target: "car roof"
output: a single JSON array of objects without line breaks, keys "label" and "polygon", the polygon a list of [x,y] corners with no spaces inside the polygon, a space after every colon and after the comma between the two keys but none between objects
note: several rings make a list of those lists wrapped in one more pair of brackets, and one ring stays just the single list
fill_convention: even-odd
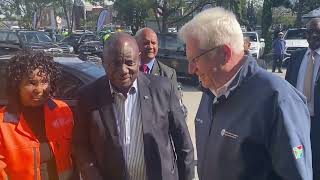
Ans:
[{"label": "car roof", "polygon": [[[96,65],[95,63],[91,62],[86,62],[79,59],[78,57],[74,56],[56,56],[58,57],[54,57],[54,61],[60,64],[64,67],[72,72],[77,75],[82,76],[81,78],[87,80],[91,80],[96,79],[104,75],[106,73],[105,72],[102,66]],[[4,56],[0,56],[0,61],[8,61],[14,56],[12,55],[2,55]]]},{"label": "car roof", "polygon": [[303,29],[304,30],[308,28],[290,28],[286,31],[293,30],[299,30]]},{"label": "car roof", "polygon": [[16,32],[18,32],[31,33],[31,32],[40,33],[46,33],[42,31],[26,30],[20,30]]},{"label": "car roof", "polygon": [[255,31],[245,31],[247,32],[243,32],[243,34],[259,34]]}]

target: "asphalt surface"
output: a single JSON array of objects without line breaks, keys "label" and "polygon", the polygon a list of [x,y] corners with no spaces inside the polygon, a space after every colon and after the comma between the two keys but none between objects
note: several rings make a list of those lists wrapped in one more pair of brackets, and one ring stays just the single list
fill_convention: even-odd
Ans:
[{"label": "asphalt surface", "polygon": [[[194,146],[195,152],[195,159],[197,159],[196,153],[195,140],[195,130],[194,121],[197,111],[201,99],[202,93],[198,88],[196,88],[198,87],[187,82],[182,82],[183,88],[183,102],[186,107],[187,107],[188,111],[188,118],[187,123],[191,137]],[[280,76],[284,78],[286,70],[283,70],[283,73],[273,73]],[[197,173],[196,176],[195,180],[198,180]],[[269,72],[272,72],[270,71],[272,70],[268,69]]]}]

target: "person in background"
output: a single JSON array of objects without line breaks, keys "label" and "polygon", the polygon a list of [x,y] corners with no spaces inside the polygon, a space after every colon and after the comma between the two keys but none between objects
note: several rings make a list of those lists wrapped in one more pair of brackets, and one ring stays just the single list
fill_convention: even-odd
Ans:
[{"label": "person in background", "polygon": [[272,46],[274,55],[273,57],[273,61],[272,72],[275,72],[276,68],[278,68],[278,73],[282,73],[282,63],[285,53],[286,42],[285,41],[283,38],[283,32],[279,32],[278,35],[278,36],[274,42],[273,42]]},{"label": "person in background", "polygon": [[198,76],[205,90],[202,97],[195,120],[196,143],[198,158],[197,169],[199,180],[312,180],[312,166],[310,138],[310,119],[304,97],[299,92],[283,79],[259,67],[255,59],[244,55],[243,36],[240,25],[235,15],[229,11],[219,7],[208,9],[199,13],[179,30],[179,37],[186,43],[187,53],[187,58],[189,62],[189,72]]},{"label": "person in background", "polygon": [[244,54],[250,56],[251,56],[249,49],[250,49],[251,43],[250,38],[248,37],[244,37]]},{"label": "person in background", "polygon": [[178,84],[177,79],[176,70],[164,64],[158,60],[156,58],[159,49],[158,48],[159,45],[158,40],[157,34],[150,28],[143,28],[139,30],[138,30],[135,36],[137,42],[141,53],[141,60],[140,71],[149,74],[166,77],[170,79],[174,85],[176,90],[176,93],[179,99],[180,103],[180,105],[185,115],[186,120],[187,118],[187,114],[188,114],[186,106],[183,104],[182,99],[183,94],[182,90],[182,86]]},{"label": "person in background", "polygon": [[0,164],[2,168],[0,175],[0,179],[21,180],[30,180],[34,179],[45,180],[68,180],[75,178],[73,165],[71,157],[71,137],[74,123],[72,111],[66,103],[51,97],[55,90],[56,84],[59,79],[61,72],[60,67],[54,62],[52,57],[39,52],[21,52],[12,58],[7,67],[6,72],[6,90],[8,97],[8,105],[0,110]]},{"label": "person in background", "polygon": [[308,48],[296,50],[296,51],[292,53],[287,70],[286,74],[285,79],[296,88],[305,95],[307,102],[311,120],[311,137],[312,153],[314,180],[320,179],[320,145],[319,141],[320,135],[320,83],[319,79],[320,61],[320,18],[314,18],[308,22],[307,27],[306,35],[309,46]]},{"label": "person in background", "polygon": [[138,30],[135,36],[141,53],[141,62],[140,71],[145,72],[143,73],[151,74],[159,76],[163,76],[169,78],[173,83],[177,90],[177,94],[179,98],[181,97],[179,93],[178,92],[178,86],[176,72],[174,69],[162,63],[156,59],[156,58],[158,51],[158,44],[159,46],[157,34],[151,29],[149,28],[143,28],[139,30]]}]

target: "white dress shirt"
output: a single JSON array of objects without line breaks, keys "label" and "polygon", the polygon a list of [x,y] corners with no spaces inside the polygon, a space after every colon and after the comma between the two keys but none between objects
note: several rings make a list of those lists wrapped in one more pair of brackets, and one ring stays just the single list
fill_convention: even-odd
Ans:
[{"label": "white dress shirt", "polygon": [[[312,89],[311,96],[311,101],[307,103],[310,114],[310,116],[314,116],[314,89],[317,76],[319,72],[320,62],[320,48],[316,50],[315,51],[315,62],[313,76],[312,86],[311,91]],[[296,87],[299,91],[303,93],[304,85],[304,81],[307,69],[308,61],[310,60],[309,56],[311,49],[308,48],[308,49],[305,54],[301,63],[297,80],[297,87]]]}]

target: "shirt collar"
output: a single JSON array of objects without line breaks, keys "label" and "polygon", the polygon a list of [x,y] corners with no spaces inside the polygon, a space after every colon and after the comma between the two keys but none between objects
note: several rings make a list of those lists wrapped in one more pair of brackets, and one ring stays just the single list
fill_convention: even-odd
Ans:
[{"label": "shirt collar", "polygon": [[149,68],[149,72],[147,73],[150,73],[152,69],[155,62],[155,58],[153,59],[148,63],[146,64],[148,67]]},{"label": "shirt collar", "polygon": [[[4,114],[4,122],[16,124],[18,124],[20,120],[20,113],[17,114],[6,111]],[[58,106],[54,100],[50,98],[49,98],[46,104],[51,111],[56,110],[54,109],[58,107]]]},{"label": "shirt collar", "polygon": [[[133,83],[131,87],[130,87],[128,92],[127,95],[131,95],[136,93],[138,89],[137,82],[137,78]],[[117,92],[117,91],[112,85],[110,80],[109,79],[109,84],[111,95],[114,96],[114,94],[118,94],[121,92]]]},{"label": "shirt collar", "polygon": [[[317,49],[313,51],[316,53],[316,55],[320,55],[320,48]],[[314,50],[311,50],[309,47],[306,54],[308,54],[312,51]]]},{"label": "shirt collar", "polygon": [[232,91],[237,87],[238,87],[240,80],[240,78],[236,78],[240,72],[243,66],[243,64],[239,69],[237,73],[225,84],[223,86],[216,90],[210,89],[211,92],[215,95],[214,102],[215,103],[219,97],[223,96],[224,94],[225,98],[229,98],[227,97],[229,96],[231,91]]}]

